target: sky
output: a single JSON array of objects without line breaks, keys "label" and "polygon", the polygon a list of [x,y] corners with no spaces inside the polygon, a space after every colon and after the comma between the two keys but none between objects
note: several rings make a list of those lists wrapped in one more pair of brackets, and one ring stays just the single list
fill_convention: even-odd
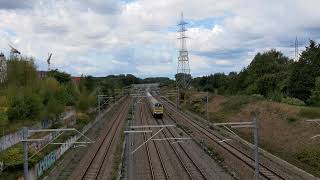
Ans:
[{"label": "sky", "polygon": [[317,9],[320,5],[320,0],[187,0],[48,0],[0,0],[0,51],[7,55],[10,51],[9,44],[15,47],[25,56],[33,56],[38,69],[43,70],[47,69],[46,61],[49,53],[53,53],[51,61],[51,68],[61,70],[76,76],[82,75],[104,76],[112,74],[133,74],[139,77],[149,77],[162,76],[173,77],[177,70],[177,62],[179,51],[178,29],[177,25],[183,11],[187,27],[187,47],[189,51],[190,67],[192,76],[195,77],[220,72],[228,73],[232,71],[238,72],[250,63],[256,53],[266,51],[274,48],[281,51],[290,58],[294,58],[294,42],[298,36],[300,52],[304,49],[310,39],[320,42],[320,13]]}]

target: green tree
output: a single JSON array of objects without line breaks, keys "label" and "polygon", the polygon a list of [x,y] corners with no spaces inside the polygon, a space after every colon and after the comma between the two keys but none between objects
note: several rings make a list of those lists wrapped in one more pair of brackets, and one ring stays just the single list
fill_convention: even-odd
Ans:
[{"label": "green tree", "polygon": [[41,113],[43,108],[43,103],[42,105],[41,99],[39,95],[34,93],[29,89],[23,88],[21,88],[16,91],[18,92],[11,93],[10,97],[9,98],[9,105],[7,115],[8,113],[8,118],[10,122],[15,122],[29,120],[37,120],[41,117]]},{"label": "green tree", "polygon": [[316,106],[320,106],[320,77],[317,77],[316,80],[314,90],[312,90],[311,96],[308,102],[309,102],[309,104]]},{"label": "green tree", "polygon": [[294,63],[289,79],[288,87],[288,91],[291,96],[302,100],[305,101],[311,96],[311,92],[315,85],[315,79],[320,76],[320,45],[315,42],[316,41],[310,40],[310,43],[308,47],[306,47],[306,50],[302,52],[301,57],[300,55],[299,61]]},{"label": "green tree", "polygon": [[55,78],[59,83],[64,84],[71,81],[71,75],[64,72],[61,72],[56,69],[54,70],[52,70],[48,72],[48,76],[51,77]]},{"label": "green tree", "polygon": [[20,59],[13,59],[9,61],[7,61],[7,75],[8,81],[7,81],[9,86],[14,86],[19,87],[24,86],[29,86],[29,87],[33,86],[38,82],[38,78],[36,69],[33,58],[23,57]]},{"label": "green tree", "polygon": [[50,98],[48,101],[47,105],[46,109],[47,107],[47,116],[52,119],[53,119],[55,123],[58,123],[59,119],[59,115],[64,111],[64,104],[61,104],[58,100],[54,98]]}]

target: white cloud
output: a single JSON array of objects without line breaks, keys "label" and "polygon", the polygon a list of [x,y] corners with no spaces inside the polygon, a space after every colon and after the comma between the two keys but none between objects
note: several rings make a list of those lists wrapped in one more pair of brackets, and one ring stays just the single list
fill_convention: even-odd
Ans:
[{"label": "white cloud", "polygon": [[319,40],[320,20],[320,13],[314,9],[320,5],[319,0],[310,0],[306,2],[302,0],[267,1],[257,0],[242,1],[234,0],[223,1],[217,0],[193,0],[187,2],[183,0],[163,0],[159,1],[143,0],[138,0],[127,3],[116,0],[96,0],[86,1],[64,0],[50,0],[46,1],[30,0],[34,3],[28,5],[15,2],[6,3],[0,2],[0,50],[9,53],[8,42],[16,47],[25,55],[34,56],[38,65],[42,69],[46,68],[45,62],[48,52],[53,52],[52,65],[75,75],[83,74],[104,75],[115,73],[135,73],[141,76],[145,75],[173,75],[176,70],[176,61],[178,53],[178,44],[177,35],[174,31],[182,10],[186,18],[195,22],[205,20],[202,24],[196,24],[187,32],[189,37],[188,46],[190,53],[190,60],[191,72],[196,75],[213,72],[239,70],[249,63],[255,53],[275,47],[281,50],[287,55],[293,56],[292,47],[296,34],[304,43],[310,38]]}]

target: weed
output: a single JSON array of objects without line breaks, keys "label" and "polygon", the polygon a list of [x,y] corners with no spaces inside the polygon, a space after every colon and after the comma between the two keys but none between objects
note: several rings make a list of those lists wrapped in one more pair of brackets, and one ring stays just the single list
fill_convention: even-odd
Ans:
[{"label": "weed", "polygon": [[232,96],[227,99],[222,105],[223,106],[222,110],[225,112],[236,112],[240,110],[243,106],[251,102],[255,102],[261,100],[261,98],[254,96],[248,96],[241,95],[237,96]]},{"label": "weed", "polygon": [[307,118],[312,118],[310,119],[316,118],[320,118],[320,109],[318,108],[302,108],[299,113],[299,116]]},{"label": "weed", "polygon": [[301,100],[296,98],[286,97],[287,98],[282,98],[281,102],[284,103],[291,105],[301,106],[305,106],[305,103]]},{"label": "weed", "polygon": [[215,122],[223,122],[225,121],[227,117],[227,113],[220,111],[219,112],[211,113],[210,114],[209,113],[210,121]]},{"label": "weed", "polygon": [[314,168],[319,170],[320,168],[320,145],[309,145],[296,154],[297,159],[302,162],[307,164]]},{"label": "weed", "polygon": [[287,117],[287,121],[290,123],[296,122],[298,119],[295,117]]}]

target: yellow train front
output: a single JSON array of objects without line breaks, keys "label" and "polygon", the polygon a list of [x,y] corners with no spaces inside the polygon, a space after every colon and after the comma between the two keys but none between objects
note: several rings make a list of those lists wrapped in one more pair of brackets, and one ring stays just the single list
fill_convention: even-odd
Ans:
[{"label": "yellow train front", "polygon": [[154,118],[158,119],[162,119],[163,115],[163,107],[161,103],[157,100],[148,92],[147,91],[147,95],[149,104],[151,111],[152,114]]}]

